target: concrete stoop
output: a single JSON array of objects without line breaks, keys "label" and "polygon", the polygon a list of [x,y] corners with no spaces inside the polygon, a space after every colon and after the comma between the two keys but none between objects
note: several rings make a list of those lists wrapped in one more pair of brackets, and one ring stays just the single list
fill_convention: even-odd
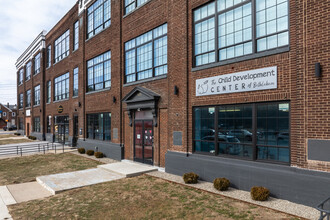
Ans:
[{"label": "concrete stoop", "polygon": [[157,171],[157,168],[141,164],[135,163],[117,162],[119,163],[115,163],[103,165],[99,165],[97,168],[79,171],[57,174],[37,177],[37,182],[54,195],[60,192],[81,187],[102,183],[120,179],[127,177],[131,177],[141,175],[148,172]]}]

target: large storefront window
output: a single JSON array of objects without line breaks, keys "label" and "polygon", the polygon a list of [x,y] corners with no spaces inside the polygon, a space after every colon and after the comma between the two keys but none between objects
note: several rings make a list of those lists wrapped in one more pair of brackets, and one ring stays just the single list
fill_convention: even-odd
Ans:
[{"label": "large storefront window", "polygon": [[40,128],[40,117],[35,117],[34,120],[34,125],[33,129],[34,127],[34,132],[40,132],[41,131]]},{"label": "large storefront window", "polygon": [[289,103],[259,103],[257,104],[249,104],[203,107],[198,107],[194,108],[194,152],[210,154],[214,155],[227,156],[242,158],[250,160],[264,160],[285,163],[290,163],[289,115],[290,109]]},{"label": "large storefront window", "polygon": [[87,138],[92,139],[110,141],[111,139],[111,113],[102,113],[98,114],[88,114],[87,117],[87,130],[88,128]]}]

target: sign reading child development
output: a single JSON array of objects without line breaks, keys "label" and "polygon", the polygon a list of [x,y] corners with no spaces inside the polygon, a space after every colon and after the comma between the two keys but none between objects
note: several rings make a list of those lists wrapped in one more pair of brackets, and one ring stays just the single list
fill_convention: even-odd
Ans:
[{"label": "sign reading child development", "polygon": [[277,66],[265,68],[252,70],[241,72],[223,75],[196,80],[196,96],[202,96],[223,94],[252,91],[273,89],[277,89]]}]

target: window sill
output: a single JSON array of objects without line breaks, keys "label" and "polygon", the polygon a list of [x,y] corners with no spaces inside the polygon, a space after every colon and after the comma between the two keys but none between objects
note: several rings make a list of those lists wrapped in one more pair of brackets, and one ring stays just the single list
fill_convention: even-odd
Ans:
[{"label": "window sill", "polygon": [[67,101],[70,99],[68,97],[67,99],[57,100],[58,101],[53,101],[53,103],[57,103]]},{"label": "window sill", "polygon": [[64,60],[70,56],[70,52],[67,56],[55,63],[55,61],[53,65],[54,66]]},{"label": "window sill", "polygon": [[78,98],[78,96],[73,96],[72,99],[74,99]]},{"label": "window sill", "polygon": [[24,82],[26,83],[32,79],[30,78],[31,79],[28,79]]},{"label": "window sill", "polygon": [[111,90],[111,86],[110,88],[107,88],[100,90],[88,92],[85,94],[88,95],[102,92],[109,91]]},{"label": "window sill", "polygon": [[128,87],[134,85],[140,84],[153,81],[159,80],[167,78],[167,74],[163,74],[165,75],[155,76],[157,77],[152,77],[150,78],[137,81],[124,84],[123,87]]},{"label": "window sill", "polygon": [[98,33],[89,38],[85,40],[85,44],[86,43],[90,40],[97,36],[106,30],[111,27],[112,23],[112,21],[110,18],[110,22],[111,22],[109,26],[105,28]]},{"label": "window sill", "polygon": [[[152,0],[149,0],[147,1],[134,9],[134,10],[124,15],[123,18],[125,18],[130,15],[134,13],[136,11],[150,2]],[[124,9],[125,11],[125,7],[124,5]]]},{"label": "window sill", "polygon": [[222,66],[239,62],[247,61],[248,60],[260,58],[264,57],[278,54],[288,52],[290,51],[290,46],[286,46],[284,47],[278,48],[271,50],[269,50],[253,54],[239,57],[223,61],[209,64],[202,65],[202,66],[194,67],[190,70],[193,72],[196,72],[202,70],[217,67]]},{"label": "window sill", "polygon": [[103,143],[112,143],[112,141],[110,140],[101,140],[95,139],[87,138],[83,141],[93,141]]},{"label": "window sill", "polygon": [[36,105],[34,105],[33,108],[40,107],[40,104]]},{"label": "window sill", "polygon": [[22,81],[19,85],[18,83],[18,87],[22,86],[23,84],[23,83]]}]

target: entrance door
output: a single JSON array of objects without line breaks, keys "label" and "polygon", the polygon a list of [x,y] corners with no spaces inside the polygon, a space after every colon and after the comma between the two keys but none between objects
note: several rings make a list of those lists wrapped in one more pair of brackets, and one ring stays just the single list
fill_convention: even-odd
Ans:
[{"label": "entrance door", "polygon": [[77,145],[78,135],[78,116],[76,115],[74,116],[73,127],[73,146],[75,147]]},{"label": "entrance door", "polygon": [[134,160],[138,162],[149,164],[153,165],[153,121],[151,120],[135,120],[135,135],[134,156]]}]

